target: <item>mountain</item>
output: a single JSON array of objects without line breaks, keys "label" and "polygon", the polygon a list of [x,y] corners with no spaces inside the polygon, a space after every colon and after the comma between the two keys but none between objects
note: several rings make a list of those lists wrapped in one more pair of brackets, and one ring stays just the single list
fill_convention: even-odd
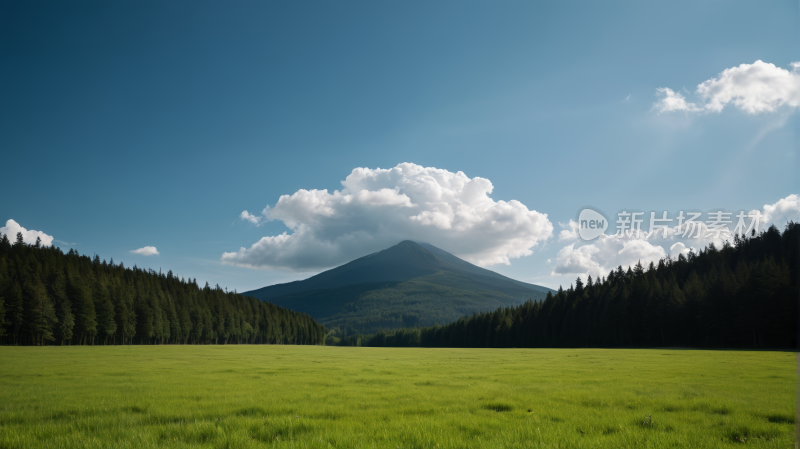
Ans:
[{"label": "mountain", "polygon": [[302,281],[274,285],[242,293],[299,312],[306,313],[327,327],[343,327],[355,331],[370,333],[382,329],[450,323],[465,315],[521,304],[529,299],[543,299],[551,289],[518,281],[469,263],[430,244],[404,241],[393,247],[365,256]]}]

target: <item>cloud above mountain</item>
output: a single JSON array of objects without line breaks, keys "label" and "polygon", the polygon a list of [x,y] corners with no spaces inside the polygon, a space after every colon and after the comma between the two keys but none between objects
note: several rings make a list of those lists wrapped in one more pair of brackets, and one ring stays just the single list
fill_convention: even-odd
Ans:
[{"label": "cloud above mountain", "polygon": [[749,114],[772,112],[784,106],[795,108],[800,107],[800,62],[791,63],[792,71],[778,67],[773,64],[758,60],[751,64],[744,64],[726,69],[716,77],[705,81],[697,86],[695,93],[702,102],[697,103],[689,102],[684,95],[667,87],[657,88],[658,101],[653,107],[660,112],[720,112],[728,106],[737,108]]},{"label": "cloud above mountain", "polygon": [[[657,263],[660,259],[666,256],[676,257],[680,254],[686,255],[692,248],[697,251],[713,243],[718,247],[722,246],[727,238],[722,234],[718,235],[706,222],[699,221],[697,227],[690,230],[686,224],[681,227],[675,226],[659,230],[651,234],[644,232],[625,235],[601,235],[596,241],[586,242],[579,239],[577,223],[571,219],[570,223],[561,225],[563,229],[559,236],[559,241],[573,242],[559,250],[551,276],[555,276],[571,274],[583,277],[590,275],[594,277],[607,275],[609,271],[619,266],[626,268],[640,261],[646,266],[651,262]],[[793,194],[772,204],[764,205],[761,210],[748,212],[749,214],[760,213],[762,217],[759,226],[759,230],[766,230],[771,224],[781,229],[790,221],[800,222],[800,196]],[[728,228],[732,232],[738,223],[737,213],[730,215],[732,222]],[[750,226],[749,217],[744,224]]]},{"label": "cloud above mountain", "polygon": [[240,215],[241,220],[258,225],[270,220],[280,220],[292,231],[277,235],[265,236],[251,246],[222,254],[221,261],[226,264],[256,268],[276,268],[297,271],[310,271],[331,267],[388,247],[406,239],[428,242],[479,265],[508,264],[511,259],[531,255],[534,248],[552,236],[553,228],[546,214],[531,210],[519,201],[495,201],[490,196],[494,188],[490,180],[478,177],[470,178],[463,173],[405,163],[389,169],[355,168],[341,183],[344,189],[330,193],[326,190],[300,190],[290,195],[282,195],[274,206],[267,206],[258,217],[244,210]]},{"label": "cloud above mountain", "polygon": [[40,238],[41,245],[46,246],[51,246],[53,241],[53,236],[48,235],[41,231],[31,230],[27,230],[12,219],[8,219],[4,227],[0,227],[0,234],[6,234],[9,240],[14,243],[17,237],[17,233],[22,233],[24,243],[29,244],[34,244],[37,238]]}]

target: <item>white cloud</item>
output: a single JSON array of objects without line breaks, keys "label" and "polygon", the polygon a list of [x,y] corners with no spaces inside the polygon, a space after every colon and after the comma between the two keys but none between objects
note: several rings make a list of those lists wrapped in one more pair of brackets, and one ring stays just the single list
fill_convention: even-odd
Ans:
[{"label": "white cloud", "polygon": [[253,224],[258,225],[259,225],[262,219],[262,217],[253,215],[251,214],[246,210],[245,210],[240,214],[240,218],[245,221],[247,221]]},{"label": "white cloud", "polygon": [[132,253],[141,255],[146,256],[156,255],[160,255],[160,254],[156,248],[157,247],[151,246],[146,246],[139,249],[129,251]]},{"label": "white cloud", "polygon": [[559,223],[559,225],[562,229],[558,236],[558,241],[573,241],[579,239],[579,226],[577,222],[571,219],[567,224]]},{"label": "white cloud", "polygon": [[661,112],[689,111],[721,112],[726,106],[731,105],[749,114],[757,114],[765,112],[772,112],[783,106],[794,108],[800,107],[800,62],[791,63],[792,71],[778,67],[773,64],[758,60],[752,64],[744,64],[726,69],[715,78],[707,80],[697,86],[696,93],[705,103],[699,104],[688,102],[684,96],[666,87],[657,89],[657,96],[662,97],[653,107]]},{"label": "white cloud", "polygon": [[[558,252],[551,276],[570,274],[589,275],[595,277],[606,274],[620,265],[624,268],[634,265],[640,261],[646,266],[651,262],[656,263],[668,254],[675,259],[680,254],[687,255],[691,249],[705,248],[712,243],[718,248],[734,236],[721,235],[717,237],[704,221],[700,221],[695,229],[691,230],[685,225],[680,229],[676,226],[650,234],[643,232],[626,236],[612,235],[601,235],[596,241],[588,242],[580,241],[567,245]],[[800,222],[800,196],[795,193],[772,204],[764,205],[761,211],[762,219],[758,230],[764,230],[773,224],[782,230],[789,221]],[[559,236],[559,241],[573,241],[578,240],[576,231],[578,224],[571,219]],[[736,212],[729,215],[732,222],[727,226],[732,233],[737,223]],[[747,219],[745,224],[749,225],[751,220]]]},{"label": "white cloud", "polygon": [[355,168],[341,183],[344,189],[330,193],[326,190],[300,190],[290,195],[282,195],[275,205],[264,209],[263,218],[267,220],[281,220],[292,232],[264,237],[250,247],[223,253],[222,263],[257,268],[278,268],[296,271],[308,271],[331,267],[388,247],[406,239],[428,242],[479,265],[508,264],[510,259],[531,255],[534,247],[552,236],[553,227],[545,214],[529,209],[518,201],[495,201],[490,196],[493,186],[490,180],[478,177],[470,178],[463,173],[405,163],[390,169]]},{"label": "white cloud", "polygon": [[596,276],[600,272],[601,266],[595,256],[601,251],[596,245],[588,245],[575,248],[575,244],[570,244],[559,251],[556,257],[556,265],[553,274],[592,273]]},{"label": "white cloud", "polygon": [[23,241],[27,244],[34,244],[38,236],[41,241],[41,245],[46,246],[51,246],[54,238],[40,231],[32,230],[28,230],[19,225],[15,220],[9,219],[4,227],[0,227],[0,234],[6,234],[12,245],[16,240],[17,233],[21,232],[23,236]]},{"label": "white cloud", "polygon": [[770,205],[764,205],[763,209],[764,223],[775,224],[781,230],[789,221],[800,222],[800,196],[796,194],[792,194],[785,198],[780,200],[774,204]]},{"label": "white cloud", "polygon": [[682,242],[678,242],[670,246],[670,254],[672,258],[677,258],[681,253],[685,256],[694,248],[689,248]]},{"label": "white cloud", "polygon": [[668,88],[657,88],[657,95],[662,99],[653,106],[661,112],[688,111],[696,111],[700,109],[694,103],[688,103],[683,95]]},{"label": "white cloud", "polygon": [[640,239],[622,237],[611,235],[602,235],[595,241],[590,244],[577,247],[573,244],[567,246],[558,252],[556,259],[556,265],[551,275],[564,274],[572,274],[591,275],[595,277],[607,274],[610,270],[619,266],[628,267],[640,262],[645,266],[652,262],[657,262],[667,254],[661,246],[652,244],[644,239],[645,234],[641,234]]}]

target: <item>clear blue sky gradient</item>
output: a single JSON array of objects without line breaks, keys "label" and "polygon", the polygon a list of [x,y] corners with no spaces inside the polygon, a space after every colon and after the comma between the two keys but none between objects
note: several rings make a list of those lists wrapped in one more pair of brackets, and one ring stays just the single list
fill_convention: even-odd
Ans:
[{"label": "clear blue sky gradient", "polygon": [[[354,167],[389,168],[404,161],[490,179],[495,200],[519,200],[529,208],[548,214],[554,225],[574,219],[579,207],[590,204],[612,213],[626,207],[647,210],[759,208],[799,191],[800,114],[795,111],[750,116],[736,109],[696,116],[652,112],[657,87],[689,90],[727,68],[760,60],[785,68],[800,57],[800,9],[797,1],[585,2],[376,2],[372,1],[302,2],[95,2],[4,2],[0,4],[0,138],[5,194],[0,197],[0,221],[11,220],[54,236],[59,246],[133,265],[165,269],[240,291],[310,275],[220,266],[220,255],[287,229],[279,222],[256,228],[238,219],[241,210],[257,211],[302,188],[335,190]],[[562,247],[555,239],[531,256],[490,268],[519,279],[557,287],[546,261]],[[157,246],[161,256],[143,257],[128,252],[147,245]]]}]

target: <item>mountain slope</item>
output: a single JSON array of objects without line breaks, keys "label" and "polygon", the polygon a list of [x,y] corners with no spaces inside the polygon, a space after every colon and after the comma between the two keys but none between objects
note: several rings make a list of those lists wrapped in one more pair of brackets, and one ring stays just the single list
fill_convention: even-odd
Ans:
[{"label": "mountain slope", "polygon": [[450,264],[442,260],[413,241],[403,241],[397,245],[381,251],[365,256],[302,281],[298,281],[282,284],[278,284],[247,292],[245,295],[267,300],[283,295],[318,289],[328,289],[363,283],[370,283],[386,281],[403,281],[426,275],[432,274],[443,269],[450,270],[457,269]]},{"label": "mountain slope", "polygon": [[557,291],[542,286],[526,283],[512,279],[495,272],[477,266],[465,261],[430,244],[422,242],[416,242],[421,246],[429,251],[441,259],[448,262],[456,267],[474,274],[491,277],[512,282],[517,284],[525,288],[541,291],[546,295],[547,292],[555,293]]},{"label": "mountain slope", "polygon": [[520,304],[529,299],[543,299],[549,289],[543,287],[514,280],[471,264],[429,244],[404,241],[392,247],[355,260],[302,281],[270,286],[243,293],[308,315],[329,327],[340,326],[363,332],[373,332],[383,328],[394,328],[408,326],[442,324],[453,321],[464,315]]}]

